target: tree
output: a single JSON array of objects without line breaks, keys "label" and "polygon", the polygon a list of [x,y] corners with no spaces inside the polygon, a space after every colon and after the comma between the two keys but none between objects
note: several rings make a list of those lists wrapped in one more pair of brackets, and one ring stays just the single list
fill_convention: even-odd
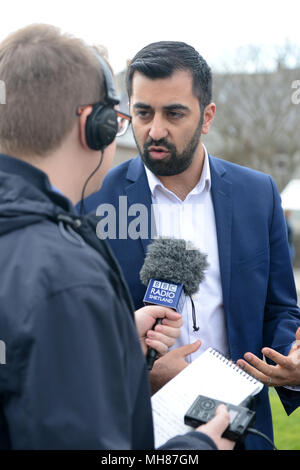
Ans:
[{"label": "tree", "polygon": [[264,68],[263,55],[262,49],[252,47],[243,52],[239,65],[245,71],[236,73],[226,71],[214,75],[214,100],[217,106],[217,112],[211,134],[205,139],[213,153],[231,161],[271,174],[276,181],[280,191],[300,168],[300,134],[297,130],[299,126],[300,106],[291,98],[295,92],[295,84],[300,78],[300,50],[286,45],[278,50],[275,59],[276,69]]}]

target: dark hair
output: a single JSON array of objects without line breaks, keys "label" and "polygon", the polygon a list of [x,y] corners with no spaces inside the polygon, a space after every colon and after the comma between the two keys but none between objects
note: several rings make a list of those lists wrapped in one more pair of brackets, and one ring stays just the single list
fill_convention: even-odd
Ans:
[{"label": "dark hair", "polygon": [[134,72],[136,71],[151,79],[164,78],[171,77],[177,70],[188,70],[192,73],[193,81],[193,91],[195,95],[199,100],[201,109],[204,110],[207,105],[211,102],[212,96],[212,77],[211,70],[204,58],[191,46],[183,42],[171,41],[161,41],[147,45],[137,53],[128,66],[126,79],[127,91],[130,99],[132,92],[132,83]]}]

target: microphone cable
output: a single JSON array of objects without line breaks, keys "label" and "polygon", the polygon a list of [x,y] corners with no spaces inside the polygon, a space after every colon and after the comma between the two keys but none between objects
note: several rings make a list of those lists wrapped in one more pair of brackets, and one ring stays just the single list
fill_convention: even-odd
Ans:
[{"label": "microphone cable", "polygon": [[192,311],[193,327],[193,331],[195,332],[199,331],[199,327],[197,325],[196,316],[195,307],[193,299],[191,295],[189,295],[191,301]]},{"label": "microphone cable", "polygon": [[80,211],[79,209],[80,216],[82,216],[86,214],[85,208],[84,205],[84,195],[87,185],[90,180],[98,170],[100,167],[102,163],[104,153],[104,149],[101,153],[99,162],[97,166],[89,176],[84,184],[81,195],[80,206]]},{"label": "microphone cable", "polygon": [[247,429],[247,432],[261,437],[263,438],[272,446],[273,450],[278,450],[275,445],[273,441],[267,436],[263,433],[254,428],[251,428],[251,427]]}]

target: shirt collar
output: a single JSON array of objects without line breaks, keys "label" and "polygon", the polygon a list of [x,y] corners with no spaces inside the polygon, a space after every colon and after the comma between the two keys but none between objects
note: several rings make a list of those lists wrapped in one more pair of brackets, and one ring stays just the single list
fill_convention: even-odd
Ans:
[{"label": "shirt collar", "polygon": [[[190,193],[197,194],[204,192],[209,192],[211,187],[211,177],[209,161],[208,154],[206,147],[202,144],[204,151],[204,162],[202,171],[199,182],[197,184]],[[148,181],[149,186],[152,196],[154,196],[156,189],[159,187],[166,191],[168,191],[163,184],[156,175],[145,166],[145,169]]]}]

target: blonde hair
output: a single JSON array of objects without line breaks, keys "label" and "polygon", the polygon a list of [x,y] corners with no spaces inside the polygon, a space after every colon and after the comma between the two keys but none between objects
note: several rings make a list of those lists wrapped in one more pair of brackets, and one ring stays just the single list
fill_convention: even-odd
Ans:
[{"label": "blonde hair", "polygon": [[68,34],[62,33],[57,27],[41,24],[35,24],[22,29],[8,36],[0,45],[0,79],[6,84],[6,104],[0,107],[0,143],[1,151],[13,155],[31,156],[30,155],[44,156],[58,148],[75,124],[77,106],[96,102],[105,99],[105,87],[104,78],[100,63],[94,53],[83,41]]}]

